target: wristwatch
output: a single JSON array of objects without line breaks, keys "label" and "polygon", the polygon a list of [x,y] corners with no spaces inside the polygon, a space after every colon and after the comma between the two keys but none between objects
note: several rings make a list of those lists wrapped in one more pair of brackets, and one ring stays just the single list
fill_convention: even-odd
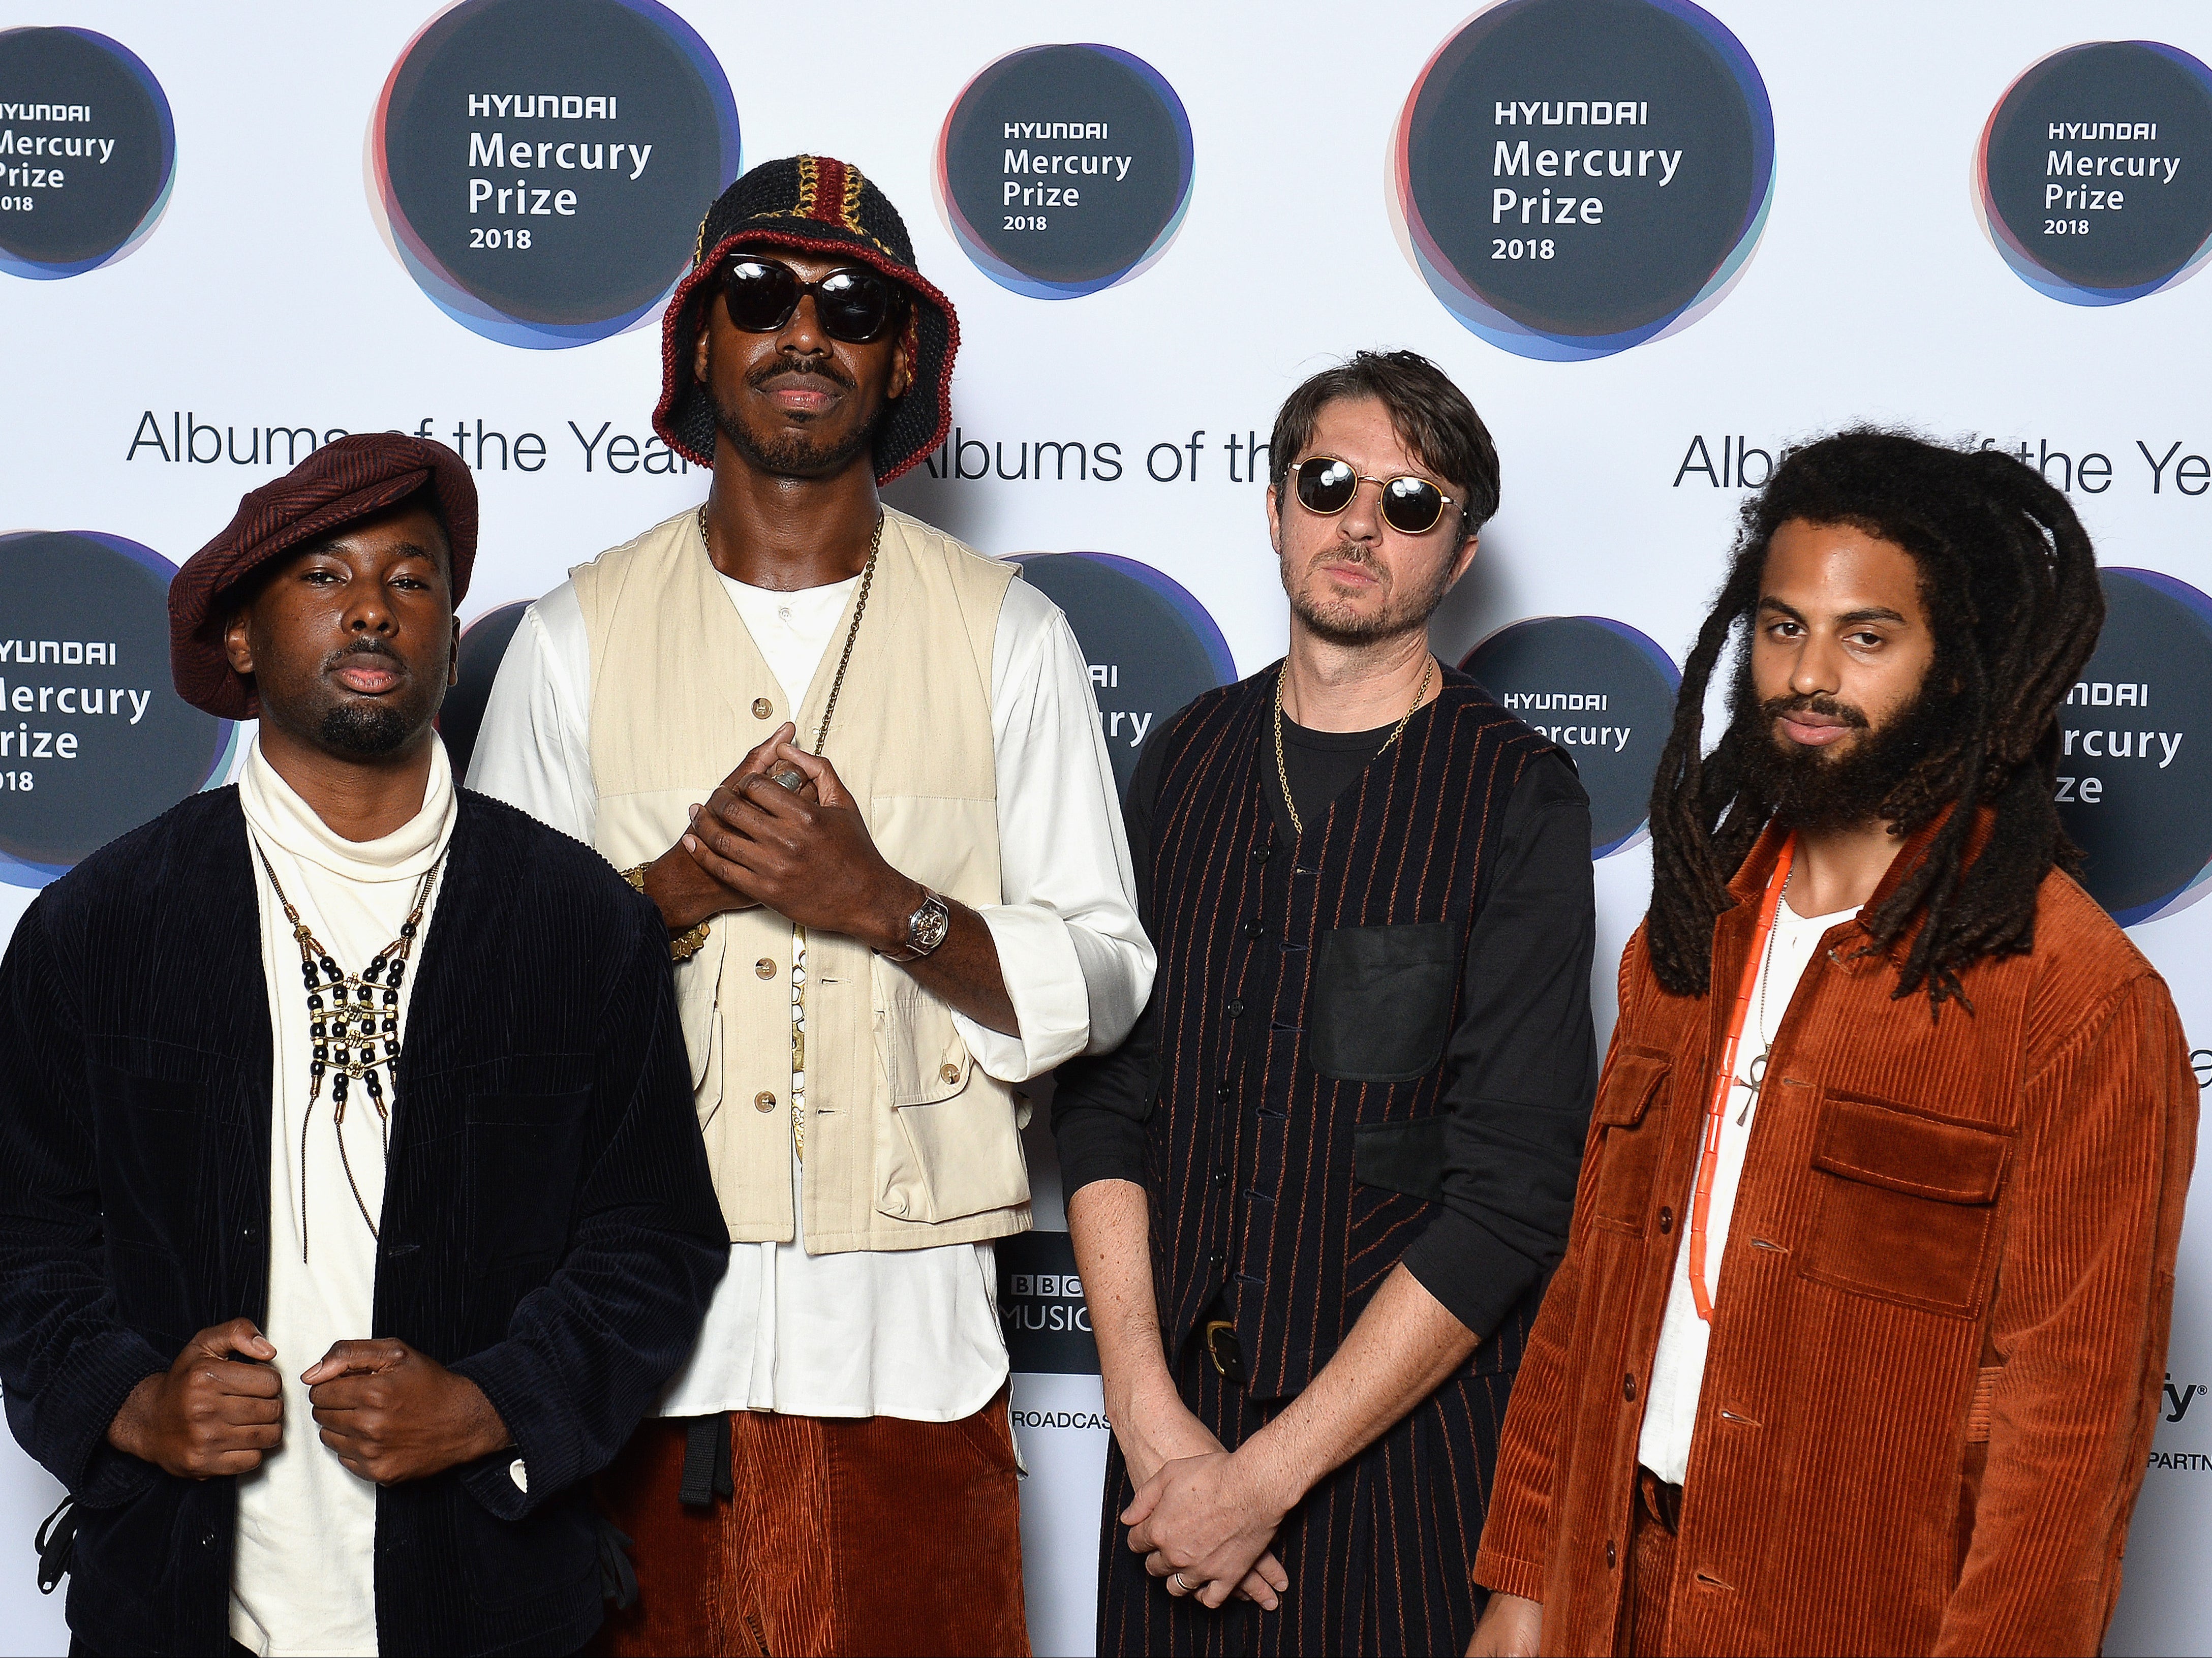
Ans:
[{"label": "wristwatch", "polygon": [[907,919],[905,944],[901,950],[878,951],[884,960],[895,963],[911,962],[929,955],[942,944],[949,932],[950,909],[943,897],[924,886],[922,902]]}]

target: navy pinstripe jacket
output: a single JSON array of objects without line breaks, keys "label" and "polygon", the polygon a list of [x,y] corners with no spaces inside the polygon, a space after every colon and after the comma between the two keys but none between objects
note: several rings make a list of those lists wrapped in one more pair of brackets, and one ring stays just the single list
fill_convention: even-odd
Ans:
[{"label": "navy pinstripe jacket", "polygon": [[[1458,1019],[1467,949],[1508,802],[1526,766],[1552,746],[1460,674],[1447,670],[1440,695],[1294,845],[1277,836],[1258,769],[1270,754],[1273,672],[1206,694],[1170,728],[1156,812],[1151,914],[1174,920],[1158,930],[1160,1080],[1145,1132],[1156,1286],[1168,1351],[1176,1351],[1221,1288],[1231,1287],[1235,1321],[1254,1398],[1285,1398],[1307,1386],[1435,1212],[1444,1169],[1444,1047]],[[1541,1291],[1539,1283],[1514,1306],[1470,1360],[1470,1374],[1513,1370]]]}]

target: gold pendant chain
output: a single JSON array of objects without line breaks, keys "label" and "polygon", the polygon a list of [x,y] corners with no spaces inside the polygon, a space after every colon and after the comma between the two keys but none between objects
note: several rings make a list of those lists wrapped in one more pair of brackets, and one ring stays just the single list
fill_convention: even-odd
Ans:
[{"label": "gold pendant chain", "polygon": [[[790,1113],[794,1154],[804,1163],[805,1130],[805,990],[806,980],[806,932],[803,925],[792,924],[791,1016],[792,1079],[790,1089]],[[886,515],[879,507],[854,606],[817,732],[813,751],[818,757],[823,750],[868,602],[878,566]],[[711,558],[706,504],[702,502],[696,511],[696,523],[702,543]]]},{"label": "gold pendant chain", "polygon": [[[300,950],[311,1039],[311,1092],[301,1121],[300,1157],[301,1260],[308,1260],[308,1193],[307,1168],[309,1129],[326,1074],[330,1077],[335,1137],[347,1181],[373,1240],[380,1231],[355,1176],[343,1133],[349,1079],[361,1082],[379,1118],[383,1151],[388,1163],[391,1108],[386,1104],[385,1082],[391,1084],[392,1107],[397,1107],[397,1070],[401,1055],[399,993],[420,928],[429,891],[446,856],[443,851],[416,883],[408,915],[398,937],[374,955],[368,967],[359,974],[344,974],[284,892],[265,851],[256,842],[255,849]],[[382,991],[380,1011],[376,1009],[374,992]],[[336,1006],[325,1008],[325,993]]]},{"label": "gold pendant chain", "polygon": [[[1279,671],[1274,697],[1273,741],[1275,763],[1282,796],[1297,837],[1304,835],[1304,825],[1292,796],[1285,756],[1283,694],[1288,664],[1286,659],[1282,670]],[[1376,751],[1378,756],[1396,742],[1424,701],[1433,677],[1437,659],[1431,653],[1413,701]]]}]

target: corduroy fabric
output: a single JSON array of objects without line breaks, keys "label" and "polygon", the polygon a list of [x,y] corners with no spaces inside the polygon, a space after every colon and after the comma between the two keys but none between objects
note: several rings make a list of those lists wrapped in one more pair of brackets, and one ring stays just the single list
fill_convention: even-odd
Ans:
[{"label": "corduroy fabric", "polygon": [[[1442,1044],[1419,1073],[1394,1082],[1331,1080],[1316,1070],[1308,1029],[1316,1019],[1316,960],[1334,929],[1431,927],[1443,931],[1444,960],[1432,975],[1437,1008],[1409,1006],[1405,974],[1368,986],[1376,1005],[1336,1010],[1335,1017],[1389,1022],[1441,1012],[1440,1034],[1457,1024],[1466,946],[1506,806],[1525,765],[1552,745],[1492,702],[1470,678],[1446,669],[1439,695],[1294,844],[1279,837],[1258,769],[1271,763],[1274,668],[1197,699],[1163,738],[1170,744],[1156,809],[1152,915],[1170,919],[1158,936],[1161,1079],[1146,1138],[1156,1287],[1168,1351],[1176,1351],[1218,1292],[1227,1286],[1255,1398],[1285,1398],[1308,1384],[1437,1210],[1429,1199],[1354,1179],[1354,1132],[1435,1119],[1447,1079]],[[1535,1285],[1470,1359],[1470,1374],[1511,1370],[1541,1291]]]},{"label": "corduroy fabric", "polygon": [[[1897,958],[1856,955],[1867,933],[1856,920],[1832,931],[1806,970],[1773,1047],[1722,1270],[1664,1626],[1674,1653],[2095,1653],[2118,1598],[2122,1548],[2158,1412],[2179,1236],[2194,1150],[2198,1090],[2167,987],[2122,932],[2069,878],[2053,872],[2041,888],[2032,953],[1977,963],[1960,975],[1972,1012],[1952,1003],[1934,1021],[1923,993],[1893,1000]],[[1547,1652],[1612,1653],[1626,1610],[1619,1551],[1630,1539],[1641,1410],[1698,1156],[1706,1081],[1724,1032],[1727,996],[1670,997],[1657,986],[1639,930],[1623,957],[1619,1023],[1594,1114],[1569,1250],[1541,1311],[1515,1390],[1475,1580],[1544,1603]],[[1771,832],[1748,857],[1716,929],[1711,983],[1737,983],[1779,839]],[[1923,853],[1932,826],[1902,848],[1877,902]]]},{"label": "corduroy fabric", "polygon": [[1631,1526],[1628,1568],[1628,1610],[1620,1620],[1615,1650],[1618,1658],[1652,1658],[1667,1651],[1667,1624],[1673,1595],[1675,1537],[1653,1508],[1648,1486],[1655,1478],[1647,1473],[1641,1476]]},{"label": "corduroy fabric", "polygon": [[457,610],[469,587],[477,541],[478,500],[471,471],[451,448],[394,432],[348,434],[317,450],[287,475],[246,494],[229,525],[182,566],[168,590],[173,677],[179,696],[221,719],[243,720],[258,716],[258,703],[250,680],[230,669],[219,633],[227,618],[218,609],[221,598],[270,561],[398,504],[427,486],[434,491],[448,533],[453,604]]},{"label": "corduroy fabric", "polygon": [[[479,1654],[573,1650],[596,1627],[601,1612],[595,1533],[585,1481],[611,1460],[690,1347],[728,1252],[696,1125],[659,920],[593,853],[501,804],[462,792],[438,908],[421,950],[394,1108],[372,1334],[396,1336],[477,1382],[514,1436],[516,1448],[377,1493],[376,1614],[382,1650]],[[167,1367],[191,1334],[240,1315],[262,1321],[268,1296],[271,1042],[250,848],[234,787],[198,795],[88,859],[33,901],[0,964],[0,1372],[10,1429],[81,1505],[67,1613],[74,1633],[95,1652],[187,1654],[225,1649],[235,1480],[179,1480],[106,1445],[105,1430],[133,1385]],[[507,1472],[518,1455],[530,1473],[526,1495]]]},{"label": "corduroy fabric", "polygon": [[[1481,1601],[1467,1571],[1492,1480],[1511,1376],[1496,1372],[1448,1381],[1364,1452],[1317,1485],[1286,1518],[1272,1546],[1290,1577],[1290,1589],[1273,1614],[1236,1599],[1211,1612],[1193,1599],[1172,1597],[1127,1545],[1127,1529],[1117,1519],[1135,1493],[1119,1448],[1109,1439],[1102,1528],[1099,1654],[1186,1658],[1278,1658],[1278,1655],[1371,1655],[1396,1658],[1464,1652]],[[1220,1380],[1194,1340],[1186,1345],[1176,1371],[1179,1393],[1228,1448],[1236,1449],[1282,1407]]]},{"label": "corduroy fabric", "polygon": [[950,386],[959,343],[957,314],[949,298],[921,275],[903,219],[875,184],[850,164],[832,158],[802,155],[760,164],[732,184],[708,210],[700,226],[691,270],[681,281],[664,312],[662,392],[653,415],[653,428],[671,447],[701,466],[712,466],[717,425],[710,392],[694,376],[694,352],[708,307],[719,294],[712,281],[725,256],[735,246],[779,246],[837,258],[854,258],[903,286],[913,300],[906,334],[914,361],[913,385],[889,410],[873,438],[872,461],[879,485],[900,477],[943,443],[951,428]]},{"label": "corduroy fabric", "polygon": [[1017,1466],[1005,1388],[977,1413],[950,1423],[889,1418],[827,1419],[747,1411],[731,1414],[732,1496],[700,1509],[679,1503],[686,1422],[649,1420],[598,1485],[603,1510],[631,1539],[641,1594],[630,1608],[611,1613],[590,1649],[617,1658],[691,1654],[863,1658],[866,1655],[940,1654],[1024,1658],[1030,1651],[1025,1621]]}]

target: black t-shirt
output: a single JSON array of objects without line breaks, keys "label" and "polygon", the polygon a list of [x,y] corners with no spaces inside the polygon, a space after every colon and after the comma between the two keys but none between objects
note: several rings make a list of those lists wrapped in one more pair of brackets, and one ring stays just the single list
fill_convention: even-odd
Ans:
[{"label": "black t-shirt", "polygon": [[[1442,1205],[1402,1260],[1423,1286],[1476,1334],[1486,1338],[1528,1289],[1556,1264],[1564,1248],[1598,1069],[1589,987],[1595,932],[1589,802],[1570,762],[1555,750],[1531,762],[1507,803],[1484,903],[1470,932],[1460,1019],[1446,1048],[1446,1167]],[[1151,1113],[1158,995],[1121,1047],[1108,1055],[1072,1061],[1059,1070],[1052,1115],[1066,1195],[1097,1179],[1144,1181],[1144,1126]],[[1331,804],[1375,757],[1396,725],[1352,733],[1313,732],[1284,720],[1284,768],[1307,832],[1316,830]],[[1141,917],[1157,939],[1164,922],[1152,912],[1152,823],[1166,750],[1157,730],[1140,755],[1124,810]],[[1260,769],[1281,837],[1296,837],[1282,800],[1269,733]]]}]

